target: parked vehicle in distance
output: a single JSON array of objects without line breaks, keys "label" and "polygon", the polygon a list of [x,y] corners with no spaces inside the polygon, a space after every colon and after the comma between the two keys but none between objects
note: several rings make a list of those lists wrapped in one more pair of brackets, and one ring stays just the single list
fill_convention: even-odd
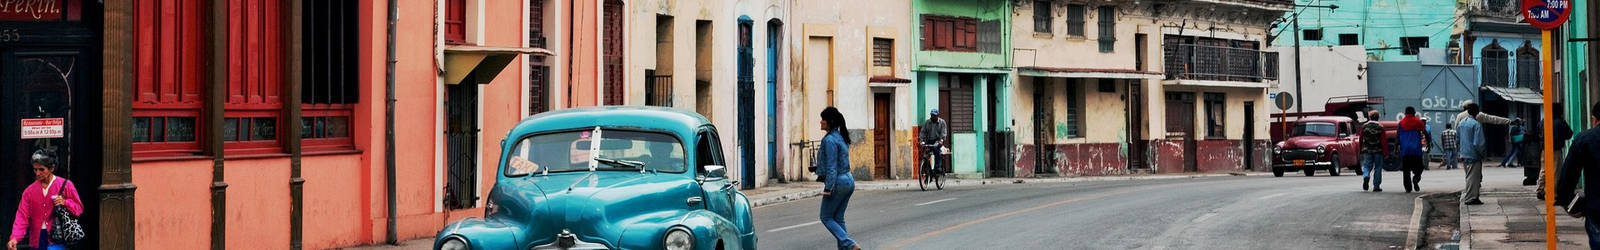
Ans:
[{"label": "parked vehicle in distance", "polygon": [[1307,176],[1313,176],[1317,170],[1327,170],[1331,176],[1339,176],[1341,170],[1346,168],[1359,171],[1360,138],[1356,132],[1360,125],[1350,118],[1339,116],[1317,116],[1315,117],[1304,117],[1293,123],[1287,139],[1275,144],[1272,169],[1275,176],[1281,177],[1285,172],[1301,171]]},{"label": "parked vehicle in distance", "polygon": [[487,195],[484,218],[465,218],[447,225],[435,237],[434,249],[754,249],[756,245],[750,202],[737,188],[737,181],[728,179],[717,130],[703,117],[697,114],[657,107],[590,107],[559,110],[536,115],[519,122],[501,143],[501,155],[493,186]]}]

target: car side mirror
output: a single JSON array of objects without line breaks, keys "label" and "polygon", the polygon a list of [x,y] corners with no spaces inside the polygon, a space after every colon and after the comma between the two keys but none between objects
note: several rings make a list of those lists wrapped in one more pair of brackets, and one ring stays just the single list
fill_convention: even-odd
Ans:
[{"label": "car side mirror", "polygon": [[719,165],[707,165],[702,167],[706,171],[705,176],[709,179],[717,179],[726,177],[726,167]]},{"label": "car side mirror", "polygon": [[1337,135],[1339,136],[1338,137],[1344,138],[1342,137],[1347,137],[1350,135],[1347,133],[1341,133]]}]

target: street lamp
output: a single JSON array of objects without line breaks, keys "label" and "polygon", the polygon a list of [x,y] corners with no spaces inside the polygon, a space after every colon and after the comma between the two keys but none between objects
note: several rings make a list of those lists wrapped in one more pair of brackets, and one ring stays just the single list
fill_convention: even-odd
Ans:
[{"label": "street lamp", "polygon": [[[1301,81],[1303,71],[1301,67],[1301,63],[1300,34],[1301,30],[1298,23],[1298,16],[1299,12],[1295,11],[1291,11],[1291,21],[1294,37],[1293,45],[1294,51],[1295,83],[1296,88],[1295,93],[1296,97],[1296,113],[1303,113],[1303,100],[1307,98],[1302,94],[1303,88]],[[1305,8],[1326,8],[1332,11],[1338,9],[1337,5],[1329,4],[1331,5],[1297,5],[1294,7]]]}]

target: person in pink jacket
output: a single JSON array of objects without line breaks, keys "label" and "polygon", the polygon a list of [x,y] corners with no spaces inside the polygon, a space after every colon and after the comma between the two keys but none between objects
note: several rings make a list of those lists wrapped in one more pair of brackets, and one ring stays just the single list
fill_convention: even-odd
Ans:
[{"label": "person in pink jacket", "polygon": [[72,182],[53,174],[57,164],[55,158],[46,151],[37,151],[32,157],[32,166],[33,172],[36,176],[36,181],[25,188],[6,246],[8,250],[15,250],[20,240],[27,236],[27,243],[37,249],[64,249],[64,245],[50,242],[49,232],[52,221],[52,212],[55,206],[62,206],[75,215],[82,215],[82,204],[79,196]]}]

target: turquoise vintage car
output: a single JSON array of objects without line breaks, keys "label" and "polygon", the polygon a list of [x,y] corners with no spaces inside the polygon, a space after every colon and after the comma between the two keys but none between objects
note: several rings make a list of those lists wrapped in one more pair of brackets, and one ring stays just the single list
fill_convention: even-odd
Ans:
[{"label": "turquoise vintage car", "polygon": [[755,249],[756,241],[749,200],[737,187],[737,181],[728,179],[717,130],[705,118],[697,114],[656,107],[593,107],[552,111],[527,118],[513,128],[501,145],[502,154],[494,186],[489,193],[484,218],[466,218],[448,225],[435,236],[434,249]]}]

